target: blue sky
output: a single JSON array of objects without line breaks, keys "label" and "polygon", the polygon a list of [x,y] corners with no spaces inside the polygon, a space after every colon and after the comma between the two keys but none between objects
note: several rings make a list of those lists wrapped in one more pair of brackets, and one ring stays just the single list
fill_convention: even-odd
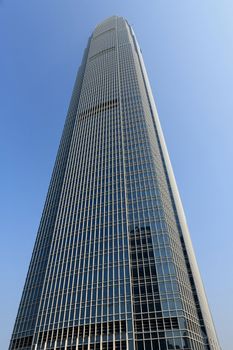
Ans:
[{"label": "blue sky", "polygon": [[125,16],[133,27],[142,50],[183,203],[196,253],[218,334],[223,350],[232,350],[231,342],[233,305],[232,252],[233,248],[232,219],[233,139],[232,135],[233,123],[233,4],[231,0],[214,1],[210,0],[150,0],[146,1],[128,0],[109,1],[59,0],[0,0],[0,114],[1,118],[0,137],[1,172],[0,231],[1,235],[0,254],[0,349],[7,349],[24,283],[58,145],[76,74],[89,35],[97,23],[113,14]]}]

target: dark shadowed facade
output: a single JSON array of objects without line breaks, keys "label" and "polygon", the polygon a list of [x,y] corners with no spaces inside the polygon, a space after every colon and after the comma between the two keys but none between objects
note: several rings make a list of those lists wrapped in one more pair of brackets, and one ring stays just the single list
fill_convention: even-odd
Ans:
[{"label": "dark shadowed facade", "polygon": [[199,273],[183,211],[141,54],[132,29],[123,18],[113,16],[98,25],[89,40],[76,81],[44,208],[34,249],[9,349],[106,350],[116,349],[155,350],[181,349],[198,350],[220,350]]}]

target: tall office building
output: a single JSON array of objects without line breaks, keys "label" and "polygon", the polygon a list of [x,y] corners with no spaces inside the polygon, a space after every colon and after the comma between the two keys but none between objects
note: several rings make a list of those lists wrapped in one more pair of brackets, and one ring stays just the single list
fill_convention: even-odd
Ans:
[{"label": "tall office building", "polygon": [[35,245],[9,349],[106,350],[114,349],[145,350],[189,349],[196,350],[218,350],[219,346],[200,277],[183,211],[140,50],[132,29],[123,18],[113,16],[98,25],[89,40],[75,85]]}]

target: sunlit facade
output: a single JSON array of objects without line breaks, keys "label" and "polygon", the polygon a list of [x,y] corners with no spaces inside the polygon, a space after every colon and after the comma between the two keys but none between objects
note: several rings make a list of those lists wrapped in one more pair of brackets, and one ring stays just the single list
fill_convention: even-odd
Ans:
[{"label": "sunlit facade", "polygon": [[200,277],[177,188],[164,141],[142,57],[132,29],[123,18],[113,16],[97,26],[89,40],[76,81],[35,245],[9,349],[105,350],[120,349],[139,350],[166,350],[171,349],[204,350],[220,350]]}]

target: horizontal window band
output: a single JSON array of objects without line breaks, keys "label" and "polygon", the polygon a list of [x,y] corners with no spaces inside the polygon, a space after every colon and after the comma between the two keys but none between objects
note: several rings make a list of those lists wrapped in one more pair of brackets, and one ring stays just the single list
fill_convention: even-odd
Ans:
[{"label": "horizontal window band", "polygon": [[86,110],[85,110],[78,115],[79,119],[82,120],[86,118],[86,117],[93,116],[101,112],[115,108],[118,104],[118,100],[117,99],[113,99],[113,100],[106,101],[102,103],[100,103]]},{"label": "horizontal window band", "polygon": [[115,48],[115,46],[102,50],[94,55],[90,57],[89,56],[89,61],[91,61],[97,57],[102,55],[106,53],[114,50]]}]

